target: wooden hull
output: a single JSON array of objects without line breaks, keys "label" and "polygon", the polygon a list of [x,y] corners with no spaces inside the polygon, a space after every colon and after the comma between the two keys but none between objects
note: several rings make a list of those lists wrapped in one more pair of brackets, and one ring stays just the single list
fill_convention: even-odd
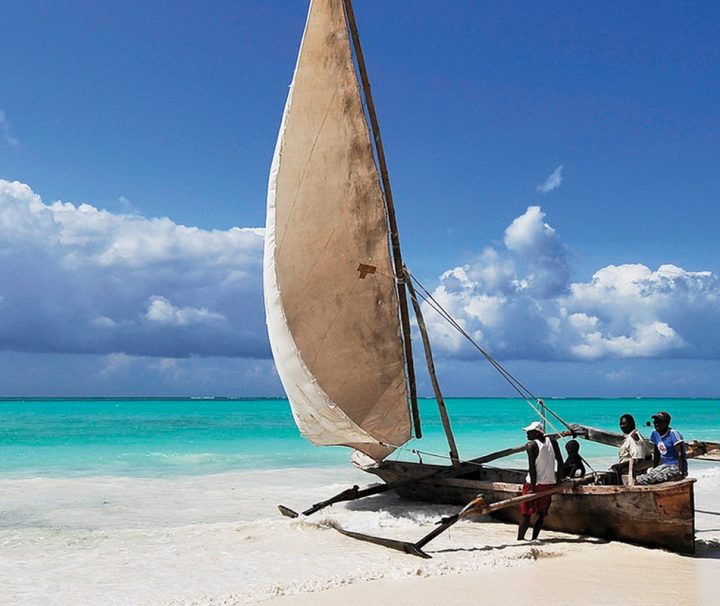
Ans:
[{"label": "wooden hull", "polygon": [[[577,487],[572,493],[555,495],[543,528],[559,531],[663,548],[686,554],[694,553],[694,478],[650,486],[621,486],[589,485]],[[461,477],[452,477],[424,479],[400,484],[394,489],[401,497],[427,502],[463,505],[481,493],[489,504],[520,494],[525,471],[483,467]],[[379,468],[367,470],[389,483],[449,470],[445,467],[406,462],[384,462]],[[520,517],[519,507],[496,511],[493,516],[502,521],[518,524]]]}]

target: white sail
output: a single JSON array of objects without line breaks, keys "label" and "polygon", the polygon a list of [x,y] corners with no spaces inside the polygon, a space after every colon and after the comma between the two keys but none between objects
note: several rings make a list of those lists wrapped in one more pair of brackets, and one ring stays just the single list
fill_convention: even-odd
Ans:
[{"label": "white sail", "polygon": [[264,267],[264,284],[267,325],[275,363],[300,431],[314,444],[351,446],[379,460],[410,438],[410,424],[396,285],[389,249],[386,210],[352,56],[342,0],[313,0],[283,117],[269,179]]}]

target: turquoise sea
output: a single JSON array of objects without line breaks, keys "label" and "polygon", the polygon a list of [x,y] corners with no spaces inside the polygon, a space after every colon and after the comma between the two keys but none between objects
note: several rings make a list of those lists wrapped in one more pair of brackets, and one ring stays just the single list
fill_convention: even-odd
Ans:
[{"label": "turquoise sea", "polygon": [[[515,527],[488,521],[458,524],[431,544],[432,560],[422,560],[365,542],[353,541],[332,529],[336,526],[373,535],[415,540],[435,527],[436,520],[456,512],[458,507],[404,501],[391,492],[332,506],[313,516],[290,520],[278,513],[278,503],[300,511],[351,486],[373,484],[375,478],[349,465],[349,448],[310,446],[299,434],[285,399],[4,399],[0,407],[0,604],[83,606],[255,604],[283,595],[318,591],[379,580],[389,581],[528,566],[539,557],[553,558],[577,553],[579,558],[639,562],[647,556],[639,547],[606,544],[544,531],[549,543],[538,546],[515,540]],[[687,437],[720,441],[720,400],[568,399],[546,401],[565,420],[613,430],[621,413],[632,412],[641,424],[660,409],[673,414],[673,425]],[[447,403],[462,458],[469,458],[525,442],[524,426],[537,417],[525,401],[501,399],[449,399]],[[683,563],[668,553],[660,570],[682,570],[683,586],[712,586],[704,595],[717,595],[717,569],[703,566],[717,561],[720,543],[720,464],[693,460],[689,470],[695,480],[697,562]],[[420,449],[424,461],[440,461],[447,449],[434,400],[421,400],[425,436],[392,455],[415,460]],[[581,451],[597,470],[616,460],[616,449],[584,442]],[[524,454],[497,463],[525,467]]]},{"label": "turquoise sea", "polygon": [[[293,421],[287,401],[282,399],[1,399],[0,404],[0,474],[6,477],[50,476],[55,477],[107,475],[115,476],[154,477],[169,475],[202,475],[230,471],[306,467],[347,466],[350,450],[340,447],[314,448],[301,437]],[[666,409],[673,417],[672,425],[688,439],[720,440],[720,399],[558,399],[545,402],[566,421],[616,431],[619,415],[632,412],[647,437],[651,429],[642,427],[654,412]],[[538,417],[524,400],[474,398],[446,400],[461,457],[469,458],[524,442],[523,426]],[[434,399],[423,399],[421,405],[424,439],[411,441],[393,457],[417,460],[418,452],[425,462],[442,462],[447,450]],[[589,459],[604,462],[617,456],[614,449],[584,442],[582,453]]]}]

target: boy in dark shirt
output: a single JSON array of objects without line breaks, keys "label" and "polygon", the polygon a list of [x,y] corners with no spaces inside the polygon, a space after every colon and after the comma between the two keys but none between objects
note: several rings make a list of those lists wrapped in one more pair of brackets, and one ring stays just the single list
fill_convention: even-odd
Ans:
[{"label": "boy in dark shirt", "polygon": [[568,456],[564,462],[564,476],[570,478],[581,477],[585,475],[585,469],[582,458],[579,454],[580,445],[576,440],[572,439],[567,442],[565,446]]}]

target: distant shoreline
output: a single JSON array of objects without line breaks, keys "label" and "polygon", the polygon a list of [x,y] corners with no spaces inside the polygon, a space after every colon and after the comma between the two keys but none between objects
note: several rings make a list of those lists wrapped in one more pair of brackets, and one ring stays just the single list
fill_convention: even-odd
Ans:
[{"label": "distant shoreline", "polygon": [[[0,396],[0,402],[33,401],[270,401],[274,400],[288,402],[287,397],[283,396]],[[586,396],[550,396],[541,398],[548,401],[582,400],[601,401],[635,400],[654,401],[689,401],[720,400],[720,395],[716,396],[621,396],[614,397]],[[498,400],[523,402],[524,398],[505,396],[444,396],[444,400]],[[418,400],[431,401],[436,399],[431,396],[418,396]]]}]

